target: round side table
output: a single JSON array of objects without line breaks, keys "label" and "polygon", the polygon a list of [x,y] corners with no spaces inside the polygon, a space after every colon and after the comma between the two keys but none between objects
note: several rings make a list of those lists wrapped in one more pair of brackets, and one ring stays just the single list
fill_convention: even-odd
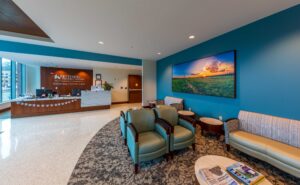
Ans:
[{"label": "round side table", "polygon": [[191,111],[184,110],[180,110],[179,112],[178,110],[178,114],[182,116],[186,116],[191,117],[195,116],[195,113]]},{"label": "round side table", "polygon": [[199,118],[201,129],[202,135],[204,130],[205,131],[211,133],[216,134],[220,136],[224,134],[223,125],[224,123],[220,120],[213,118],[206,117],[203,117]]}]

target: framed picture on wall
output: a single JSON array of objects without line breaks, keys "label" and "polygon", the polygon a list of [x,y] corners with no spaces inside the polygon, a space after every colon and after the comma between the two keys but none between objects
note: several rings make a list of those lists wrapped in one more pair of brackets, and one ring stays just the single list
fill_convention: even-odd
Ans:
[{"label": "framed picture on wall", "polygon": [[96,80],[102,80],[102,75],[100,74],[96,74]]},{"label": "framed picture on wall", "polygon": [[95,82],[95,86],[99,86],[102,87],[102,80],[97,80],[96,78]]},{"label": "framed picture on wall", "polygon": [[230,98],[236,98],[236,52],[237,51],[233,50],[225,52],[221,53],[211,56],[197,59],[173,65],[172,88],[173,92],[190,93],[212,96],[216,96]]}]

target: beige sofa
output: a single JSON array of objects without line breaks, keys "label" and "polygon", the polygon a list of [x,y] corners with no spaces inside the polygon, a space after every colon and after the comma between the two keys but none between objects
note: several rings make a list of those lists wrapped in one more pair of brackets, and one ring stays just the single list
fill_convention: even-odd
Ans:
[{"label": "beige sofa", "polygon": [[300,178],[300,121],[293,120],[277,117],[261,114],[243,111],[240,111],[238,119],[231,119],[226,121],[224,125],[225,136],[225,140],[228,150],[231,146],[249,155],[265,161],[282,170],[296,177]]}]

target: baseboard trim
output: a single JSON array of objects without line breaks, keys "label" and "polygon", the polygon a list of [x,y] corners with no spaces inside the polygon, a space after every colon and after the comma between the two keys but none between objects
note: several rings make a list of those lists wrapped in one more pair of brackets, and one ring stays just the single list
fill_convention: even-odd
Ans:
[{"label": "baseboard trim", "polygon": [[127,101],[123,101],[119,102],[112,102],[112,104],[121,104],[130,103]]}]

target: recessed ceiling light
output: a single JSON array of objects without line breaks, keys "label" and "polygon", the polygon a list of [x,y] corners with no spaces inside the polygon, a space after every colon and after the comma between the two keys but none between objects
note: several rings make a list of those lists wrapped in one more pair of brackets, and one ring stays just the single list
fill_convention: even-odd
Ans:
[{"label": "recessed ceiling light", "polygon": [[103,45],[105,43],[102,41],[100,41],[97,43]]},{"label": "recessed ceiling light", "polygon": [[192,39],[196,38],[195,37],[194,35],[191,35],[187,38]]},{"label": "recessed ceiling light", "polygon": [[159,52],[156,54],[161,55],[161,53]]}]

